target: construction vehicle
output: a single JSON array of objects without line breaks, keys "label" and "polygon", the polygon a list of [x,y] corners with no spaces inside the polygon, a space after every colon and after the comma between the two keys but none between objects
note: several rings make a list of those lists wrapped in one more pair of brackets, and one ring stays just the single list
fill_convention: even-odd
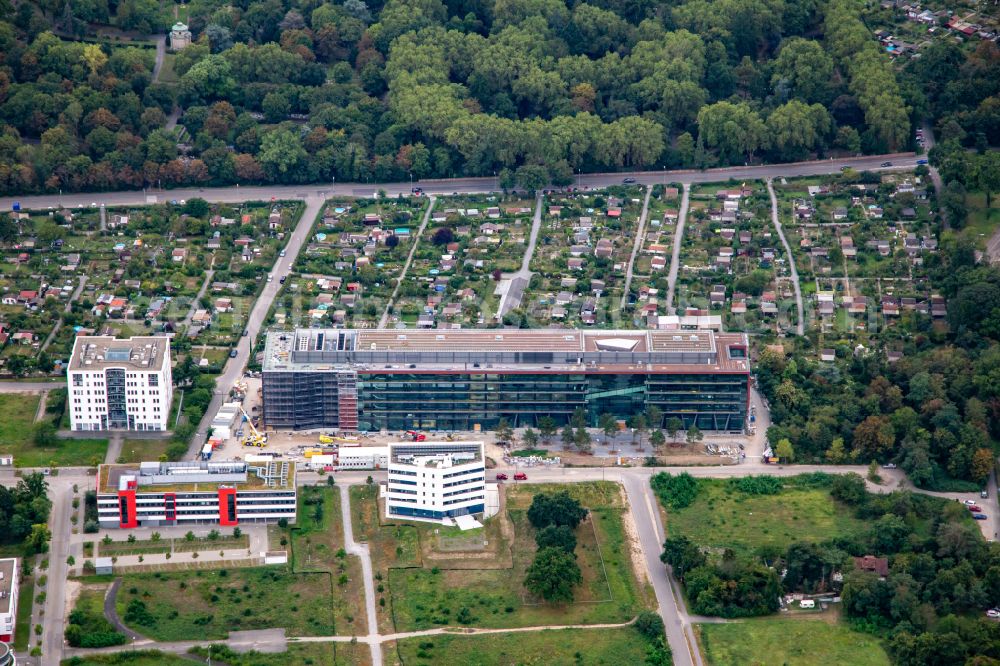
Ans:
[{"label": "construction vehicle", "polygon": [[244,446],[258,447],[259,448],[267,445],[267,436],[260,433],[253,424],[251,419],[241,405],[239,409],[251,433],[242,438],[241,444]]},{"label": "construction vehicle", "polygon": [[333,437],[322,433],[319,437],[319,442],[322,444],[330,444],[335,441]]},{"label": "construction vehicle", "polygon": [[412,430],[406,431],[406,435],[411,441],[420,442],[426,440],[426,435]]}]

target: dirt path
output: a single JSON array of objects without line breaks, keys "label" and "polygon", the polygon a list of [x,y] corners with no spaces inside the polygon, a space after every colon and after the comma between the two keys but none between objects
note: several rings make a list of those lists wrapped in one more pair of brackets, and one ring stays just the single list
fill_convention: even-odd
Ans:
[{"label": "dirt path", "polygon": [[406,276],[418,246],[432,213],[436,199],[432,195],[429,199],[429,203],[416,233],[413,238],[413,243],[407,256],[406,261],[398,278],[395,286],[379,322],[379,328],[385,328],[393,306],[401,285]]},{"label": "dirt path", "polygon": [[633,277],[633,269],[636,258],[642,246],[644,237],[649,203],[653,186],[649,185],[646,189],[646,194],[644,199],[635,240],[630,259],[628,264],[622,298],[620,304],[620,309],[624,310],[627,304],[630,287]]}]

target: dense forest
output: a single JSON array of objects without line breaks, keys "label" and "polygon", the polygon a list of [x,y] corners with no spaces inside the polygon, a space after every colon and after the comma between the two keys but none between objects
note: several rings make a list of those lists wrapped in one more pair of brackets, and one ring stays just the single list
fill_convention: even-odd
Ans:
[{"label": "dense forest", "polygon": [[[910,146],[912,123],[928,113],[947,118],[948,133],[969,142],[997,141],[1000,58],[993,43],[973,51],[948,48],[899,72],[862,20],[863,3],[856,0],[729,0],[656,3],[649,0],[570,2],[559,0],[390,0],[386,3],[351,0],[338,4],[301,0],[223,3],[219,0],[196,0],[187,6],[194,43],[170,58],[170,80],[153,81],[154,50],[114,39],[75,41],[107,24],[140,35],[166,31],[173,17],[153,0],[1,1],[0,33],[0,192],[20,192],[243,182],[384,181],[462,175],[501,175],[504,183],[570,183],[575,171],[637,167],[690,167],[893,150]],[[178,112],[182,142],[167,119]]]},{"label": "dense forest", "polygon": [[933,282],[948,299],[948,328],[936,327],[928,316],[916,316],[911,323],[912,333],[882,340],[879,345],[903,346],[903,359],[888,364],[884,346],[868,348],[843,345],[837,354],[850,360],[847,368],[816,363],[813,338],[798,338],[796,350],[788,357],[767,350],[762,354],[758,368],[759,385],[770,400],[773,423],[767,435],[772,443],[786,438],[795,445],[796,460],[838,463],[898,462],[918,487],[972,489],[989,475],[993,464],[992,441],[1000,436],[1000,274],[988,265],[977,264],[972,242],[949,235],[940,253],[928,259]]}]

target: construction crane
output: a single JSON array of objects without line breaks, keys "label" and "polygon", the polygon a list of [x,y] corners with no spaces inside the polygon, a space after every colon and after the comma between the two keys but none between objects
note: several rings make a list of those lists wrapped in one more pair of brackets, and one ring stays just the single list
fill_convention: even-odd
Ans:
[{"label": "construction crane", "polygon": [[242,446],[263,447],[267,445],[267,436],[260,433],[254,426],[250,417],[243,408],[241,405],[239,409],[247,423],[250,433],[241,440]]}]

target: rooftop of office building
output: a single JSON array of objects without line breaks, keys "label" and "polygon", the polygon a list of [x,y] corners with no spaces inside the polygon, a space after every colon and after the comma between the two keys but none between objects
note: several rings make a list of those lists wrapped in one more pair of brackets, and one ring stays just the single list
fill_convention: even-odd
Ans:
[{"label": "rooftop of office building", "polygon": [[241,461],[210,461],[150,462],[100,465],[98,472],[98,492],[104,494],[133,489],[139,492],[213,492],[223,486],[234,487],[240,490],[283,490],[295,487],[295,462],[273,459],[268,461],[249,463]]},{"label": "rooftop of office building", "polygon": [[17,561],[15,558],[0,559],[0,614],[6,614],[10,612],[12,601],[13,582],[16,571]]},{"label": "rooftop of office building", "polygon": [[446,330],[348,329],[299,329],[293,332],[270,332],[266,338],[263,371],[320,371],[344,368],[362,371],[455,371],[481,367],[501,370],[562,372],[583,369],[589,372],[655,371],[745,372],[749,370],[747,337],[741,333],[722,333],[710,330],[678,330],[468,329]]},{"label": "rooftop of office building", "polygon": [[170,338],[162,336],[148,336],[119,339],[108,336],[78,336],[75,341],[69,365],[70,371],[95,371],[119,367],[134,371],[157,371],[162,370],[169,357]]},{"label": "rooftop of office building", "polygon": [[416,467],[439,468],[446,468],[476,462],[482,462],[484,455],[484,447],[483,442],[468,442],[427,441],[423,442],[413,442],[391,443],[388,448],[391,462],[395,465],[408,465]]}]

